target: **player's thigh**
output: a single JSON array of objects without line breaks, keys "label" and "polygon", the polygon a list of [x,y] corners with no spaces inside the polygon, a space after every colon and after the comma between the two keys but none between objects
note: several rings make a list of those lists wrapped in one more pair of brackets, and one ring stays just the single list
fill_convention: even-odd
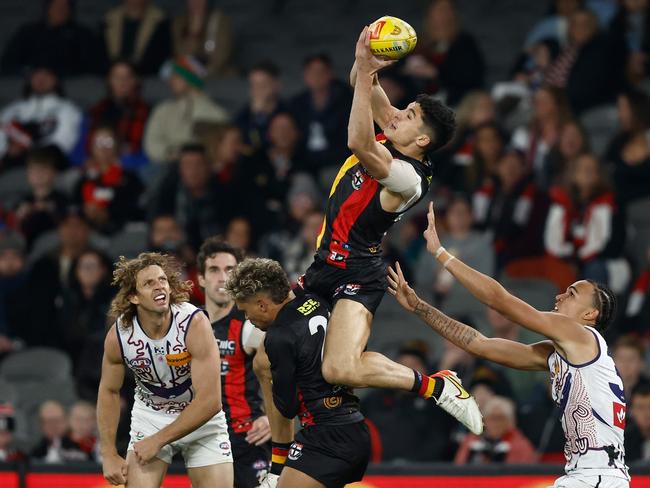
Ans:
[{"label": "player's thigh", "polygon": [[207,466],[188,468],[188,474],[192,484],[192,488],[233,488],[234,478],[232,462],[223,462],[225,463],[215,464]]},{"label": "player's thigh", "polygon": [[326,361],[343,359],[347,357],[359,358],[366,347],[370,333],[373,316],[363,304],[352,300],[341,299],[336,302],[328,323],[324,353]]},{"label": "player's thigh", "polygon": [[295,469],[288,467],[284,467],[278,482],[277,488],[326,488],[326,486],[315,479],[304,473]]},{"label": "player's thigh", "polygon": [[134,451],[128,451],[127,456],[127,480],[126,487],[141,488],[160,488],[168,468],[168,464],[160,459],[156,458],[145,464],[139,464],[136,458]]}]

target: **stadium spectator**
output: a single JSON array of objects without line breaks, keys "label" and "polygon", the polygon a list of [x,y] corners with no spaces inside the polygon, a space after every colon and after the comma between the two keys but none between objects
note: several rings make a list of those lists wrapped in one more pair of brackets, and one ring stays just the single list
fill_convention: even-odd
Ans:
[{"label": "stadium spectator", "polygon": [[564,184],[551,188],[550,193],[552,201],[544,231],[544,242],[547,252],[553,256],[564,259],[578,268],[582,277],[608,283],[607,258],[616,257],[622,236],[622,232],[618,232],[614,224],[621,223],[616,218],[616,205],[609,181],[599,160],[594,155],[584,154],[570,163]]},{"label": "stadium spectator", "polygon": [[102,68],[102,49],[100,41],[93,32],[75,19],[75,0],[47,0],[43,2],[42,19],[21,25],[8,41],[3,53],[1,63],[3,72],[7,74],[21,74],[27,69],[45,65],[55,67],[63,75],[70,76],[99,73]]},{"label": "stadium spectator", "polygon": [[248,74],[249,100],[236,117],[235,124],[239,127],[245,144],[253,150],[268,146],[268,132],[271,119],[277,114],[287,109],[286,104],[280,99],[280,73],[278,67],[270,61],[262,61],[251,68]]},{"label": "stadium spectator", "polygon": [[535,43],[524,50],[519,56],[513,69],[513,79],[518,82],[523,84],[531,90],[536,90],[544,85],[546,73],[550,67],[555,62],[560,50],[559,44],[554,39],[546,38]]},{"label": "stadium spectator", "polygon": [[283,250],[283,256],[280,262],[288,277],[291,283],[296,283],[299,276],[303,275],[305,271],[309,266],[313,259],[314,250],[317,248],[316,241],[321,229],[323,222],[324,214],[319,211],[314,211],[306,216],[302,227],[299,234],[294,236],[286,245]]},{"label": "stadium spectator", "polygon": [[[81,127],[81,113],[77,106],[63,96],[63,89],[57,72],[51,67],[41,65],[35,67],[28,75],[21,100],[14,101],[4,108],[0,114],[0,121],[4,124],[11,124],[27,134],[33,143],[39,145],[54,144],[65,153],[71,152],[79,138]],[[5,153],[7,145],[5,130],[0,141],[0,152]]]},{"label": "stadium spectator", "polygon": [[[205,146],[212,171],[220,184],[225,185],[235,181],[237,175],[240,171],[239,167],[243,155],[246,150],[243,141],[241,131],[237,126],[231,125],[224,126],[216,124],[210,124],[212,127],[200,138]],[[200,130],[197,132],[204,132]]]},{"label": "stadium spectator", "polygon": [[50,400],[43,403],[39,409],[39,416],[41,435],[41,439],[38,444],[34,447],[30,453],[30,457],[44,462],[50,464],[58,464],[73,461],[83,461],[90,460],[88,455],[68,436],[68,422],[65,409],[59,402]]},{"label": "stadium spectator", "polygon": [[55,189],[55,180],[58,174],[57,161],[58,151],[53,146],[33,149],[27,156],[27,179],[31,190],[20,198],[16,205],[14,213],[16,224],[27,241],[27,248],[30,249],[37,238],[46,232],[55,229],[68,204],[68,199],[64,194]]},{"label": "stadium spectator", "polygon": [[83,169],[74,191],[74,202],[81,207],[86,218],[94,229],[104,234],[111,234],[121,229],[126,222],[138,220],[141,214],[138,203],[143,187],[137,175],[131,171],[123,168],[119,159],[119,143],[112,128],[106,126],[95,129],[90,139],[90,156],[84,163]]},{"label": "stadium spectator", "polygon": [[451,0],[434,0],[430,5],[427,12],[423,31],[420,37],[415,53],[406,58],[404,72],[416,81],[428,93],[442,92],[445,96],[447,104],[454,106],[460,102],[464,95],[472,90],[481,88],[484,84],[485,66],[483,56],[476,41],[471,34],[462,30],[457,13]]},{"label": "stadium spectator", "polygon": [[149,239],[147,250],[172,255],[183,265],[182,271],[185,275],[185,279],[192,281],[194,285],[190,293],[190,299],[192,303],[197,304],[205,303],[205,298],[203,290],[199,285],[198,280],[198,269],[196,266],[196,252],[188,244],[183,230],[173,215],[167,215],[163,214],[157,216],[151,221],[149,235]]},{"label": "stadium spectator", "polygon": [[352,99],[351,91],[346,84],[335,78],[331,58],[325,54],[316,54],[306,58],[303,64],[303,77],[306,89],[291,100],[290,108],[299,128],[301,128],[302,142],[305,149],[306,165],[310,172],[330,185],[331,180],[331,171],[321,176],[320,171],[325,168],[338,168],[349,155],[347,147],[347,126]]},{"label": "stadium spectator", "polygon": [[215,8],[210,9],[212,1],[207,0],[185,0],[185,12],[173,18],[171,26],[174,56],[190,55],[196,58],[206,66],[208,75],[213,76],[221,76],[232,73],[231,58],[233,38],[230,18],[222,10]]},{"label": "stadium spectator", "polygon": [[626,54],[626,75],[628,83],[634,86],[643,80],[649,73],[648,56],[650,52],[650,11],[646,0],[623,0],[618,3],[618,9],[610,25],[612,41],[622,46]]},{"label": "stadium spectator", "polygon": [[650,386],[650,380],[644,372],[645,366],[645,349],[642,343],[636,335],[625,335],[618,338],[611,348],[611,354],[615,362],[623,383],[626,401],[630,401],[633,391],[640,386]]},{"label": "stadium spectator", "polygon": [[582,154],[590,152],[590,148],[588,135],[580,123],[576,120],[568,120],[561,126],[557,145],[552,147],[546,159],[544,180],[548,182],[551,187],[561,183],[561,177],[565,174],[570,162],[574,160]]},{"label": "stadium spectator", "polygon": [[566,460],[564,454],[564,449],[566,441],[561,424],[562,413],[557,407],[551,396],[551,384],[546,380],[544,383],[537,383],[534,389],[521,406],[518,418],[520,427],[523,433],[532,443],[535,447],[541,462],[546,463],[564,464]]},{"label": "stadium spectator", "polygon": [[527,168],[521,152],[510,150],[500,160],[496,169],[496,174],[474,193],[472,202],[475,225],[480,229],[492,231],[497,260],[497,270],[517,259],[542,255],[544,251],[542,240],[542,227],[545,220],[548,205],[546,196],[540,191]]},{"label": "stadium spectator", "polygon": [[630,463],[639,462],[646,464],[650,461],[650,385],[644,384],[637,387],[631,394],[631,404],[629,408],[630,413],[625,430],[625,446],[626,462]]},{"label": "stadium spectator", "polygon": [[135,65],[140,73],[144,75],[152,75],[157,73],[163,62],[169,58],[171,53],[171,39],[170,24],[164,12],[153,4],[152,0],[124,0],[123,4],[108,11],[105,16],[103,26],[104,46],[107,58],[111,62],[121,59],[127,60]]},{"label": "stadium spectator", "polygon": [[596,15],[591,10],[581,9],[570,15],[569,20],[568,37],[569,41],[546,71],[545,76],[545,83],[561,89],[565,89],[571,107],[575,114],[580,114],[589,109],[612,100],[612,95],[622,84],[624,53],[617,52],[616,47],[608,38],[606,34],[600,32]]},{"label": "stadium spectator", "polygon": [[[472,229],[473,224],[472,209],[470,204],[465,197],[457,197],[452,200],[447,208],[444,221],[446,232],[442,238],[443,246],[449,249],[454,249],[455,254],[475,268],[488,275],[493,276],[495,269],[495,259],[491,235]],[[456,307],[462,304],[466,305],[471,298],[463,287],[443,268],[436,266],[435,259],[423,248],[415,266],[415,282],[419,290],[422,290],[423,296],[435,298],[443,311],[462,312],[458,309],[449,310],[448,306]],[[470,315],[469,322],[476,322],[476,317]]]},{"label": "stadium spectator", "polygon": [[105,331],[107,323],[106,315],[114,292],[110,285],[110,278],[111,264],[107,257],[97,250],[89,249],[84,251],[77,257],[72,265],[71,271],[70,286],[62,290],[62,296],[61,305],[58,311],[58,318],[63,336],[63,342],[66,351],[73,361],[74,367],[78,365],[78,361],[88,336]]},{"label": "stadium spectator", "polygon": [[527,163],[534,171],[536,183],[542,188],[547,188],[549,184],[548,178],[548,156],[551,151],[558,143],[562,126],[570,119],[570,111],[565,93],[556,87],[544,86],[535,92],[533,96],[533,115],[527,128],[523,126],[516,129],[511,140],[513,147],[523,152]]},{"label": "stadium spectator", "polygon": [[4,229],[0,234],[0,359],[21,347],[21,342],[16,339],[19,334],[22,323],[22,312],[30,306],[30,298],[25,291],[28,275],[25,263],[25,242],[19,234]]},{"label": "stadium spectator", "polygon": [[38,307],[28,307],[21,316],[20,330],[16,332],[18,336],[23,338],[28,345],[44,345],[63,348],[62,334],[57,323],[51,320],[57,315],[56,304],[60,302],[63,289],[70,286],[71,271],[73,263],[90,244],[90,226],[77,208],[69,208],[57,227],[57,233],[58,239],[56,247],[35,262],[30,271],[26,291],[27,297],[39,297],[40,303]]},{"label": "stadium spectator", "polygon": [[143,99],[141,93],[141,82],[134,65],[126,61],[118,60],[111,65],[107,78],[107,91],[105,96],[89,109],[88,137],[85,145],[90,146],[90,137],[97,128],[104,126],[111,126],[122,143],[120,158],[125,168],[135,167],[146,163],[143,148],[143,142],[145,126],[150,112],[150,107]]},{"label": "stadium spectator", "polygon": [[[361,405],[371,433],[373,462],[407,461],[412,462],[431,462],[450,461],[453,455],[452,431],[456,426],[452,419],[432,404],[418,397],[413,393],[397,390],[382,390],[376,389],[362,399]],[[419,341],[410,341],[400,345],[396,361],[425,375],[432,369],[428,359],[428,349],[426,344]],[[435,423],[438,434],[434,436],[427,435],[426,428],[431,422]],[[404,422],[403,418],[408,418],[409,422]]]},{"label": "stadium spectator", "polygon": [[495,463],[512,464],[527,464],[533,463],[538,459],[535,450],[531,443],[517,427],[515,406],[513,401],[503,397],[497,396],[488,401],[483,410],[485,429],[484,433],[480,436],[470,433],[465,436],[457,452],[454,460],[455,464],[491,464]]},{"label": "stadium spectator", "polygon": [[204,146],[196,144],[189,144],[182,147],[178,167],[173,169],[169,174],[150,203],[149,210],[150,218],[160,215],[173,215],[183,230],[192,249],[197,250],[205,238],[221,233],[230,217],[230,201],[211,173]]},{"label": "stadium spectator", "polygon": [[233,246],[241,250],[244,256],[251,256],[251,252],[256,249],[256,242],[251,223],[244,217],[239,216],[234,218],[228,223],[224,236],[224,240]]},{"label": "stadium spectator", "polygon": [[568,34],[569,20],[570,16],[581,8],[583,4],[583,0],[552,0],[549,14],[539,21],[531,30],[527,35],[524,47],[529,48],[535,44],[547,39],[552,40],[562,46],[568,44]]},{"label": "stadium spectator", "polygon": [[619,200],[623,203],[628,203],[632,201],[650,196],[650,187],[647,183],[650,179],[650,142],[648,138],[648,130],[650,130],[650,96],[642,92],[636,91],[629,91],[618,96],[617,103],[620,131],[610,142],[605,153],[605,160],[612,166],[613,178]]},{"label": "stadium spectator", "polygon": [[26,456],[21,450],[16,447],[14,440],[13,433],[15,429],[15,408],[9,403],[0,403],[0,463],[12,463],[26,460]]},{"label": "stadium spectator", "polygon": [[91,403],[84,401],[77,401],[70,409],[68,420],[70,431],[68,435],[71,442],[75,444],[80,451],[86,454],[88,460],[99,461],[99,449],[97,435],[97,428],[95,407]]},{"label": "stadium spectator", "polygon": [[415,87],[411,79],[402,73],[398,66],[384,69],[378,73],[379,83],[386,94],[392,106],[403,110],[412,100],[416,98],[417,94]]},{"label": "stadium spectator", "polygon": [[195,139],[195,127],[198,122],[214,122],[225,123],[229,117],[226,111],[214,103],[203,90],[205,70],[196,60],[188,56],[183,56],[174,60],[171,64],[168,82],[174,98],[160,102],[155,108],[146,126],[144,143],[146,152],[150,160],[156,163],[166,163],[176,160],[179,156],[181,147]]},{"label": "stadium spectator", "polygon": [[624,314],[625,318],[621,323],[620,328],[626,331],[631,331],[641,335],[647,337],[650,330],[650,243],[647,243],[648,247],[646,251],[646,259],[643,270],[635,277],[627,298],[627,302]]},{"label": "stadium spectator", "polygon": [[33,145],[32,137],[25,127],[14,121],[13,122],[3,123],[0,129],[0,174],[11,169],[24,167],[27,152]]}]

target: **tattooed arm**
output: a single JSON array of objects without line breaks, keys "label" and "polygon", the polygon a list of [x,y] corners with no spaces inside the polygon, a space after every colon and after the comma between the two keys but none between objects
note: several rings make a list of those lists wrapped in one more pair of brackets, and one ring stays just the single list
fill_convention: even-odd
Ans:
[{"label": "tattooed arm", "polygon": [[554,349],[552,342],[548,340],[529,345],[500,338],[490,338],[486,337],[476,330],[447,316],[437,309],[419,298],[413,289],[409,287],[397,262],[396,271],[390,266],[388,275],[389,291],[403,307],[417,315],[435,331],[443,337],[471,354],[511,368],[527,370],[548,370],[547,361],[548,356]]}]

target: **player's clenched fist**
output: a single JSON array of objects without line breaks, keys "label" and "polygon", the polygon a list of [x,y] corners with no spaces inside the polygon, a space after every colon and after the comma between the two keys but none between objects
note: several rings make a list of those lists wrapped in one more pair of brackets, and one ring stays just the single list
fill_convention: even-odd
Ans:
[{"label": "player's clenched fist", "polygon": [[110,456],[105,456],[103,459],[103,475],[108,482],[112,485],[122,485],[127,483],[127,461],[119,455],[115,454]]},{"label": "player's clenched fist", "polygon": [[141,464],[145,464],[152,460],[158,453],[162,447],[162,446],[154,436],[149,436],[138,442],[133,445],[133,449],[135,453],[137,461]]}]

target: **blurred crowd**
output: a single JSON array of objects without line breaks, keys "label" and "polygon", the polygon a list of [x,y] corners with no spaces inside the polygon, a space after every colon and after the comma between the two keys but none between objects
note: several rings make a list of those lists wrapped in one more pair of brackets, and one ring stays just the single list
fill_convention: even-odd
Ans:
[{"label": "blurred crowd", "polygon": [[[304,87],[291,98],[282,97],[279,66],[263,58],[243,74],[237,67],[229,15],[206,0],[186,0],[182,15],[171,17],[150,0],[124,0],[105,14],[99,27],[89,28],[76,20],[74,0],[46,0],[41,17],[18,27],[3,50],[0,66],[2,74],[25,76],[23,94],[0,110],[0,380],[14,357],[42,346],[66,353],[75,395],[23,408],[25,400],[0,397],[0,462],[29,456],[51,462],[97,459],[94,411],[107,309],[115,290],[110,286],[112,263],[119,255],[133,256],[146,249],[175,254],[195,285],[191,301],[203,306],[203,295],[197,281],[196,253],[203,239],[218,234],[248,254],[276,258],[295,281],[311,262],[331,181],[347,155],[347,122],[353,96],[348,82],[337,77],[328,52],[316,52],[301,61]],[[551,0],[547,14],[531,27],[507,78],[488,86],[484,54],[474,35],[463,28],[453,0],[434,0],[423,10],[417,51],[381,74],[380,82],[394,106],[402,108],[419,92],[433,93],[456,109],[458,128],[454,141],[435,155],[432,191],[444,247],[475,268],[498,279],[525,280],[554,294],[577,279],[593,279],[608,284],[619,296],[618,320],[607,337],[628,398],[627,461],[650,460],[650,383],[645,374],[650,360],[650,4],[648,0]],[[364,396],[362,406],[372,430],[374,461],[452,461],[459,464],[562,462],[563,435],[545,378],[479,361],[448,343],[435,355],[425,343],[409,341],[398,347],[397,360],[426,374],[436,369],[454,369],[476,396],[486,420],[482,437],[466,433],[431,403],[403,392],[373,391]],[[410,210],[383,245],[387,261],[397,260],[422,296],[449,314],[495,336],[524,341],[517,326],[492,311],[471,305],[466,292],[426,252],[421,234],[426,224],[424,208]],[[204,92],[206,79],[236,75],[249,85],[248,101],[231,114]],[[82,74],[106,78],[106,95],[89,107],[80,107],[65,89],[66,78]],[[141,92],[142,80],[153,75],[168,80],[168,98],[153,103]],[[23,436],[19,424],[37,420],[41,432]],[[120,430],[123,442],[128,434],[128,421]]]}]

